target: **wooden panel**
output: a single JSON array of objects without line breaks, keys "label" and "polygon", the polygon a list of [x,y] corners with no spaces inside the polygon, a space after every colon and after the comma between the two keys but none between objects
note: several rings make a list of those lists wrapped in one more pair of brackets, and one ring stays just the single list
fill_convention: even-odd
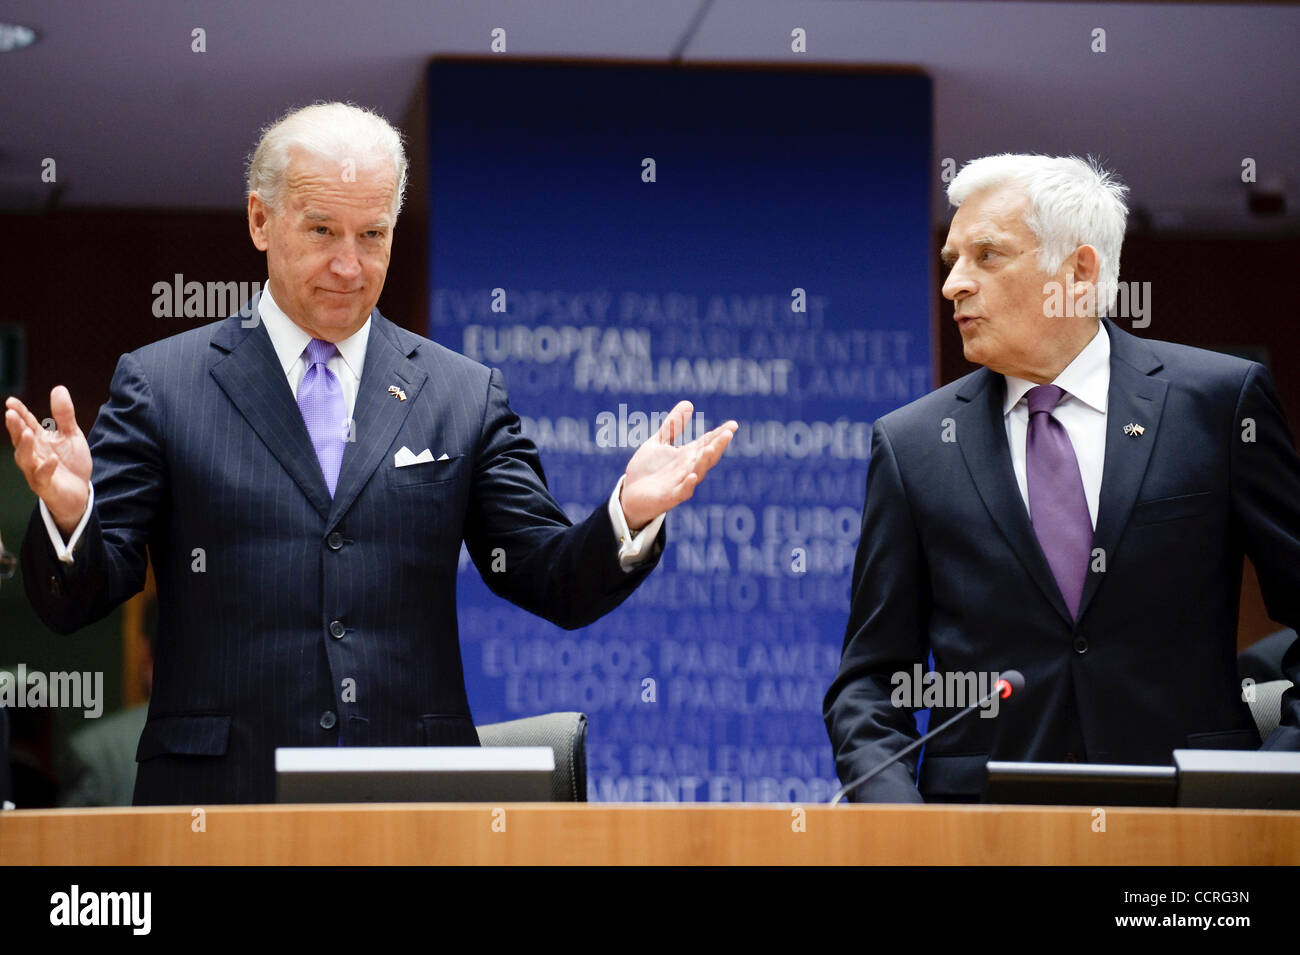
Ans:
[{"label": "wooden panel", "polygon": [[[1094,831],[1094,810],[1085,807],[897,806],[792,807],[788,806],[512,804],[502,806],[398,804],[353,806],[228,806],[203,811],[204,832],[193,832],[194,808],[157,808],[13,811],[0,815],[0,863],[7,865],[346,864],[979,864],[1223,865],[1300,863],[1300,813],[1210,810],[1107,809],[1105,833]],[[795,831],[801,810],[805,831]]]}]

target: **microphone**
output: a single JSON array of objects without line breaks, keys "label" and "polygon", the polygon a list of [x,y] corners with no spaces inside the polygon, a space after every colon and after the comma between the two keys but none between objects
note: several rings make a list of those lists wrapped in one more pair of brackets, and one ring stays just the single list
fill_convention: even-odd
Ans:
[{"label": "microphone", "polygon": [[835,806],[847,795],[859,786],[873,778],[898,760],[985,704],[995,696],[1000,694],[1003,700],[1024,689],[1024,677],[1018,670],[1009,670],[1002,673],[992,689],[980,699],[890,757],[867,773],[849,783],[838,791],[831,800],[830,806]]}]

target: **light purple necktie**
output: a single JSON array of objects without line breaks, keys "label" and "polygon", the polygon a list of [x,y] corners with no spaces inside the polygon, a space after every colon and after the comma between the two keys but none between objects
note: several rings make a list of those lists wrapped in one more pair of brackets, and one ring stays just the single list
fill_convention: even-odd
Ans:
[{"label": "light purple necktie", "polygon": [[1032,525],[1071,615],[1077,616],[1090,558],[1093,530],[1078,463],[1067,432],[1051,412],[1066,393],[1059,386],[1041,385],[1030,389],[1025,395],[1030,409],[1026,443],[1026,467],[1029,504]]},{"label": "light purple necktie", "polygon": [[303,353],[308,365],[299,387],[297,401],[314,448],[331,497],[335,492],[346,442],[347,418],[345,401],[340,383],[326,363],[338,353],[335,344],[312,338]]}]

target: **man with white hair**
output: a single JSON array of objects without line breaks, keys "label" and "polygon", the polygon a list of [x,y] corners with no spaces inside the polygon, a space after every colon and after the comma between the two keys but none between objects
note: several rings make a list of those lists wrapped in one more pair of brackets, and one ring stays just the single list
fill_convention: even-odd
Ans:
[{"label": "man with white hair", "polygon": [[152,700],[137,754],[137,805],[274,801],[274,749],[283,746],[479,745],[464,686],[456,619],[456,573],[462,541],[493,591],[567,629],[587,625],[622,602],[654,566],[663,550],[662,515],[687,497],[724,451],[737,425],[731,421],[687,444],[673,444],[693,412],[688,401],[674,407],[660,432],[636,451],[605,505],[574,526],[546,488],[538,453],[508,406],[502,375],[391,323],[377,310],[408,170],[399,135],[382,117],[350,105],[329,102],[291,112],[265,131],[249,165],[247,209],[251,240],[267,256],[268,284],[239,314],[122,355],[89,441],[80,433],[68,391],[60,385],[50,397],[57,429],[48,432],[18,399],[7,399],[6,421],[18,464],[38,499],[22,550],[27,591],[43,621],[62,633],[82,628],[142,588],[149,553],[156,573],[159,613]]},{"label": "man with white hair", "polygon": [[[941,256],[966,358],[985,367],[879,419],[874,426],[863,519],[841,666],[825,697],[824,714],[840,777],[846,785],[886,763],[918,738],[913,709],[930,704],[935,727],[975,700],[953,690],[990,684],[969,677],[1015,670],[1024,674],[1024,689],[998,710],[973,714],[927,743],[917,776],[915,750],[849,793],[858,801],[978,800],[988,759],[1168,765],[1175,748],[1254,749],[1262,745],[1233,665],[1243,554],[1252,558],[1271,616],[1293,628],[1300,622],[1300,463],[1267,370],[1258,363],[1130,335],[1112,319],[1126,215],[1125,188],[1099,166],[1074,158],[1002,154],[968,162],[948,186],[956,210]],[[1263,747],[1300,750],[1300,698],[1293,688],[1284,698],[1281,724]],[[936,677],[920,677],[935,694],[898,692],[933,657]],[[1290,679],[1300,684],[1300,647],[1292,645],[1283,662]]]}]

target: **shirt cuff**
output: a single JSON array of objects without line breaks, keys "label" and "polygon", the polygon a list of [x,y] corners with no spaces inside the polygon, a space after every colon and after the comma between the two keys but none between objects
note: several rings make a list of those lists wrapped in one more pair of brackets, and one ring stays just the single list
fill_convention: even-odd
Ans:
[{"label": "shirt cuff", "polygon": [[64,563],[70,564],[74,563],[73,551],[77,544],[85,528],[94,505],[93,483],[90,483],[86,508],[79,522],[67,543],[63,541],[62,536],[43,500],[39,501],[39,507],[51,543],[59,560]]},{"label": "shirt cuff", "polygon": [[647,558],[665,518],[665,514],[661,514],[634,535],[630,530],[620,502],[620,496],[626,475],[620,477],[609,500],[608,508],[615,535],[620,544],[618,557],[622,571],[631,572]]}]

